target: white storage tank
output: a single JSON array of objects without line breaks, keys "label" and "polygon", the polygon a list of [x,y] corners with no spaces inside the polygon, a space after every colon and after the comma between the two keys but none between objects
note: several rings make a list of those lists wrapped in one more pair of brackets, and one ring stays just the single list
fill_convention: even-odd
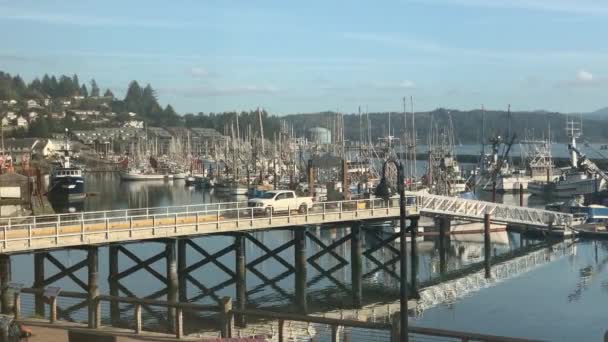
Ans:
[{"label": "white storage tank", "polygon": [[332,140],[331,134],[330,130],[327,129],[322,127],[313,127],[315,128],[310,128],[308,131],[308,137],[310,142],[317,144],[331,144]]}]

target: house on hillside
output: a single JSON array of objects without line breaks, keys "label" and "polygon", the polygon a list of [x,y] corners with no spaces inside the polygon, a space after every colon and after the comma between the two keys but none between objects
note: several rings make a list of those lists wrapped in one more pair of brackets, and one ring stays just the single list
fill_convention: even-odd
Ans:
[{"label": "house on hillside", "polygon": [[96,110],[90,110],[74,109],[76,110],[71,110],[71,113],[76,116],[85,117],[94,116],[98,116],[100,115],[100,111]]},{"label": "house on hillside", "polygon": [[17,139],[13,138],[4,140],[5,151],[10,153],[14,162],[19,163],[26,158],[32,159],[34,157],[47,157],[54,153],[55,146],[49,139],[33,138],[23,138]]},{"label": "house on hillside", "polygon": [[16,126],[19,127],[25,128],[27,129],[29,125],[28,121],[24,118],[20,116],[16,120]]},{"label": "house on hillside", "polygon": [[135,120],[129,120],[131,121],[126,121],[123,126],[125,127],[140,128],[144,128],[144,123],[143,121]]},{"label": "house on hillside", "polygon": [[6,113],[6,118],[8,118],[10,120],[14,120],[18,117],[17,116],[14,112],[10,111]]},{"label": "house on hillside", "polygon": [[7,117],[3,117],[1,121],[1,126],[5,127],[10,126],[10,125],[12,121],[13,120],[8,119]]},{"label": "house on hillside", "polygon": [[26,101],[27,108],[30,109],[39,109],[43,107],[35,100],[34,99],[30,99]]},{"label": "house on hillside", "polygon": [[50,113],[50,117],[54,119],[61,119],[65,118],[66,114],[66,113],[62,111],[63,112],[56,112]]},{"label": "house on hillside", "polygon": [[33,121],[35,121],[39,116],[38,112],[32,111],[28,113],[28,118],[30,122]]}]

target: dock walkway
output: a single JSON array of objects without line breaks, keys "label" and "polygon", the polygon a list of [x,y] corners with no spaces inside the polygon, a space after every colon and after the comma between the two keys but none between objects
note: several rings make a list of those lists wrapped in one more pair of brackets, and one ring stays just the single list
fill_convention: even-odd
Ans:
[{"label": "dock walkway", "polygon": [[[383,199],[375,198],[332,202],[318,202],[304,212],[300,212],[295,208],[284,213],[267,215],[247,206],[247,202],[235,202],[152,208],[148,208],[20,217],[0,219],[0,254],[23,253],[43,249],[58,249],[86,245],[94,245],[186,236],[195,236],[246,231],[265,230],[298,226],[347,223],[357,221],[371,221],[394,220],[400,216],[399,198]],[[569,232],[573,215],[549,211],[473,200],[431,195],[407,194],[406,199],[406,217],[418,217],[420,213],[472,220],[481,220],[487,212],[493,222],[522,225],[544,229],[562,229]]]}]

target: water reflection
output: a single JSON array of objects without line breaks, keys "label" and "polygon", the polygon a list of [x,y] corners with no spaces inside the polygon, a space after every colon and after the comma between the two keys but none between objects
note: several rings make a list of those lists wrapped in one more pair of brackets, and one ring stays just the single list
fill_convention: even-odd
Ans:
[{"label": "water reflection", "polygon": [[[305,240],[306,270],[306,298],[309,312],[353,307],[353,275],[351,227],[310,227]],[[293,230],[274,230],[270,232],[253,232],[245,237],[247,307],[257,307],[278,310],[294,310],[296,278]],[[183,181],[133,182],[121,182],[118,175],[110,174],[87,175],[87,191],[93,194],[78,207],[70,206],[61,210],[102,210],[222,202],[231,199],[218,197],[211,191],[185,187]],[[235,266],[234,236],[218,235],[191,239],[184,253],[187,272],[180,273],[180,299],[205,304],[214,304],[223,296],[236,297]],[[441,240],[436,233],[418,237],[415,274],[408,274],[409,281],[413,276],[421,286],[426,286],[464,270],[473,270],[484,259],[482,234],[450,235]],[[396,301],[399,297],[399,241],[377,226],[363,226],[361,236],[361,305]],[[595,289],[601,288],[604,297],[607,293],[605,264],[608,257],[606,244],[600,242],[590,262],[578,265],[580,253],[584,259],[593,246],[583,242],[572,262],[578,267],[556,269],[545,279],[536,281],[536,286],[545,289],[552,286],[564,274],[576,273],[576,277],[565,295],[545,298],[548,302],[562,300],[594,307],[599,303],[586,300],[587,293],[596,296]],[[166,259],[162,257],[131,275],[111,280],[111,256],[116,254],[107,247],[100,247],[99,286],[101,293],[167,299],[167,285],[159,281],[150,269],[164,276],[167,269]],[[445,318],[456,311],[464,311],[460,301],[431,309],[417,322],[437,327],[451,321],[454,329],[469,329],[470,315],[457,315],[458,319]],[[492,257],[507,256],[540,241],[522,239],[519,234],[502,231],[491,234]],[[119,269],[123,271],[156,256],[166,247],[157,241],[124,245],[139,261],[124,257],[124,251],[118,259]],[[13,281],[33,284],[32,255],[13,256]],[[77,264],[85,257],[83,251],[58,251],[51,254],[66,267]],[[64,277],[53,283],[67,291],[81,291],[73,277]],[[123,306],[104,311],[104,319],[110,319],[111,312],[121,317],[113,317],[118,321],[125,316],[129,317],[132,307]],[[485,299],[497,307],[507,306],[512,299],[510,294]],[[523,274],[520,278],[523,284],[507,286],[515,293],[529,290],[525,280],[536,275]],[[161,326],[165,314],[163,310],[151,308],[150,314]],[[517,205],[518,196],[500,195],[498,201]],[[484,302],[476,302],[469,310],[479,310],[489,316]],[[69,315],[74,319],[84,319],[87,315],[83,308]],[[86,282],[86,271],[80,270],[74,276]],[[46,277],[52,276],[52,266],[46,261]],[[556,306],[555,313],[566,309],[566,302]],[[407,257],[408,270],[412,269],[411,259]],[[496,333],[501,330],[489,330],[485,333]],[[477,317],[485,323],[487,317]],[[481,198],[492,194],[480,193]]]}]

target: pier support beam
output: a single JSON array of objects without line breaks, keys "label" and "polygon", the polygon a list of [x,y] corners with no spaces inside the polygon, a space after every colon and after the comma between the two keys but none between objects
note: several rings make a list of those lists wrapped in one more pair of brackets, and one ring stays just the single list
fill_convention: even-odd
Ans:
[{"label": "pier support beam", "polygon": [[187,296],[187,284],[186,279],[187,271],[186,273],[187,261],[186,251],[187,247],[187,241],[184,239],[180,239],[176,242],[178,243],[177,249],[178,257],[177,263],[178,261],[178,273],[179,295],[179,302],[186,302],[188,297]]},{"label": "pier support beam", "polygon": [[411,255],[410,269],[411,271],[410,281],[411,283],[411,292],[413,296],[418,297],[418,282],[417,278],[418,270],[418,259],[417,244],[416,240],[418,231],[418,222],[419,218],[410,218],[411,245],[410,251]]},{"label": "pier support beam", "polygon": [[449,217],[442,216],[444,217],[439,217],[438,224],[439,222],[439,248],[440,274],[445,274],[447,271],[447,262],[446,253],[448,246],[446,235],[450,232],[451,226],[451,221]]},{"label": "pier support beam", "polygon": [[12,275],[10,255],[0,255],[0,291],[1,313],[6,314],[12,313],[13,307],[13,303],[12,292],[8,286],[11,281]]},{"label": "pier support beam", "polygon": [[[235,272],[236,300],[236,308],[240,310],[245,310],[246,308],[247,297],[246,276],[246,267],[245,242],[246,240],[243,234],[237,234],[234,241],[235,255],[236,260],[235,261],[236,268]],[[246,325],[245,317],[241,315],[236,316],[235,324],[240,327],[245,327]]]},{"label": "pier support beam", "polygon": [[[119,296],[119,280],[117,279],[118,271],[118,256],[119,250],[116,245],[110,245],[109,248],[109,276],[108,274],[109,291],[111,296]],[[119,303],[115,301],[111,301],[109,305],[110,305],[110,320],[113,326],[117,326],[120,321],[120,312]]]},{"label": "pier support beam", "polygon": [[95,329],[99,327],[100,318],[101,318],[100,306],[96,304],[97,297],[99,296],[98,279],[98,247],[90,247],[87,252],[88,280],[88,327]]},{"label": "pier support beam", "polygon": [[351,230],[351,280],[353,299],[353,306],[356,308],[361,308],[362,303],[362,252],[361,229],[360,222],[353,223]]},{"label": "pier support beam", "polygon": [[491,278],[491,266],[490,262],[491,256],[490,233],[490,215],[485,213],[484,218],[484,258],[485,278],[487,279]]},{"label": "pier support beam", "polygon": [[[178,302],[178,286],[177,267],[176,244],[176,240],[169,240],[165,242],[166,267],[167,267],[166,273],[167,277],[167,300],[170,302]],[[167,313],[169,329],[172,333],[176,325],[175,323],[176,317],[176,312],[175,308],[169,307]]]},{"label": "pier support beam", "polygon": [[296,304],[300,312],[304,314],[307,313],[307,294],[306,287],[307,275],[306,268],[307,264],[306,251],[306,233],[305,228],[299,228],[295,230],[294,240],[295,258],[295,298]]},{"label": "pier support beam", "polygon": [[[33,287],[36,289],[44,289],[45,269],[44,265],[46,253],[38,253],[34,255],[34,282]],[[35,295],[35,314],[43,318],[45,314],[45,306],[44,297],[42,293]]]}]

